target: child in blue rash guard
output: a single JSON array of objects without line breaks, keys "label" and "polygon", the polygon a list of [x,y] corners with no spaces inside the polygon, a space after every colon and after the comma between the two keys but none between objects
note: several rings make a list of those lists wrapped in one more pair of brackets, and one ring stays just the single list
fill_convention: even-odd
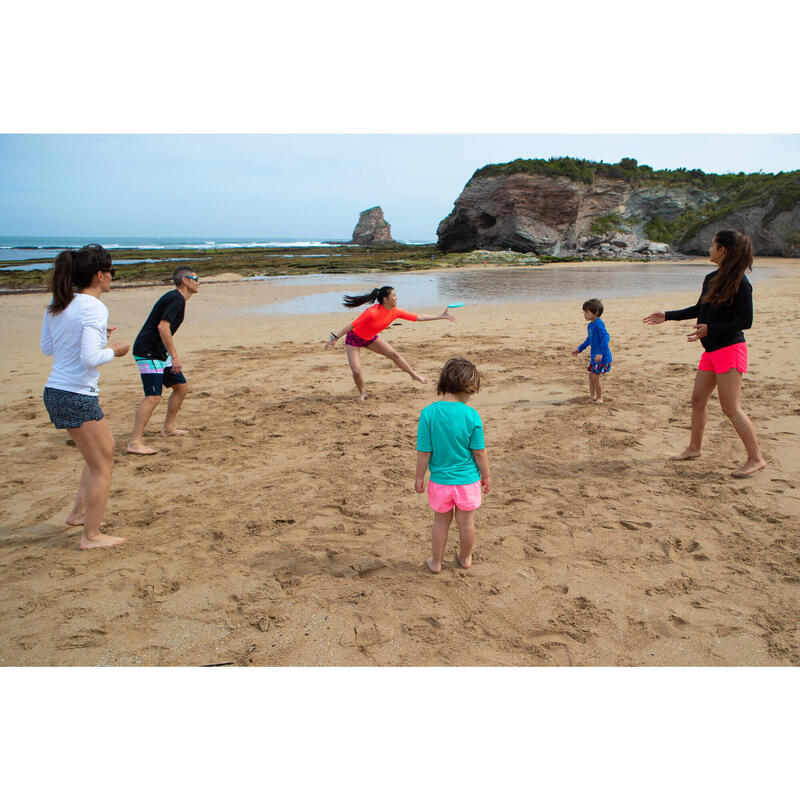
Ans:
[{"label": "child in blue rash guard", "polygon": [[602,302],[596,298],[592,298],[584,303],[582,307],[584,316],[588,323],[586,340],[576,349],[571,352],[573,356],[577,355],[590,345],[590,362],[588,367],[589,377],[589,392],[591,400],[599,403],[603,403],[601,376],[609,372],[611,366],[612,358],[608,344],[610,337],[603,322],[600,318],[604,309]]}]

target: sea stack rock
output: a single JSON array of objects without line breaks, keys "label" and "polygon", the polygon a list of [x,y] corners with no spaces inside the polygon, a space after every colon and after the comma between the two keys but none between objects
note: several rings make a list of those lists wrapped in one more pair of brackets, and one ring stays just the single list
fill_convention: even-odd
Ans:
[{"label": "sea stack rock", "polygon": [[361,212],[350,244],[365,245],[393,244],[390,226],[384,218],[383,211],[379,205]]}]

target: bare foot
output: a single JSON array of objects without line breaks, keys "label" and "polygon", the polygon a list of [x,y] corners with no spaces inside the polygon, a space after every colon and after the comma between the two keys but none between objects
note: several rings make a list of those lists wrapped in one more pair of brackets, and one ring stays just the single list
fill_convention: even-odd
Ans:
[{"label": "bare foot", "polygon": [[158,453],[157,449],[150,448],[142,444],[138,444],[131,442],[129,442],[126,448],[126,452],[139,455],[152,455]]},{"label": "bare foot", "polygon": [[174,436],[179,435],[186,435],[190,433],[190,431],[185,429],[181,429],[173,428],[169,430],[162,429],[159,434],[162,437]]},{"label": "bare foot", "polygon": [[743,478],[749,476],[762,469],[766,466],[766,462],[763,458],[756,461],[749,460],[744,464],[733,472],[731,476],[738,478]]},{"label": "bare foot", "polygon": [[[84,525],[85,515],[74,515],[70,514],[65,521],[68,526],[74,526],[76,527]],[[100,527],[104,526],[106,522],[101,522]]]},{"label": "bare foot", "polygon": [[99,534],[89,540],[82,536],[78,547],[82,550],[94,549],[98,548],[109,547],[123,543],[127,541],[127,537],[117,537],[104,534]]},{"label": "bare foot", "polygon": [[432,573],[437,574],[441,572],[441,563],[436,566],[432,556],[431,558],[427,559],[425,563],[428,567]]},{"label": "bare foot", "polygon": [[693,450],[687,447],[683,452],[677,455],[668,457],[670,461],[681,461],[695,459],[701,456],[701,450]]},{"label": "bare foot", "polygon": [[359,399],[361,402],[365,401],[366,397],[367,397],[366,393],[362,393],[364,394],[360,394]]},{"label": "bare foot", "polygon": [[420,376],[416,374],[415,374],[413,375],[412,376],[412,380],[419,382],[422,384],[426,384],[428,383],[428,379],[422,376]]},{"label": "bare foot", "polygon": [[470,554],[469,556],[462,560],[460,554],[457,554],[457,560],[459,565],[464,569],[470,569],[472,562],[472,555]]},{"label": "bare foot", "polygon": [[602,404],[604,402],[603,398],[595,398],[595,402],[598,403]]}]

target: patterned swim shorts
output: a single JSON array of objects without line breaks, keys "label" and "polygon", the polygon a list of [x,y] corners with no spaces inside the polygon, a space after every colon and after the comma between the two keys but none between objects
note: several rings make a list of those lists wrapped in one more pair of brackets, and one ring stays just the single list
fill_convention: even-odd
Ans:
[{"label": "patterned swim shorts", "polygon": [[365,347],[377,340],[378,336],[377,334],[368,340],[364,339],[357,335],[351,330],[351,331],[347,333],[345,344],[355,347]]},{"label": "patterned swim shorts", "polygon": [[84,422],[103,419],[104,415],[100,407],[98,397],[94,395],[86,395],[69,391],[45,387],[43,395],[44,404],[49,414],[51,421],[57,429],[79,428]]},{"label": "patterned swim shorts", "polygon": [[145,396],[161,396],[163,387],[169,388],[174,385],[187,383],[186,379],[182,372],[173,372],[171,356],[165,361],[134,356],[141,378]]},{"label": "patterned swim shorts", "polygon": [[599,363],[593,362],[588,366],[587,371],[600,375],[605,374],[609,372],[611,367],[611,362],[601,362]]}]

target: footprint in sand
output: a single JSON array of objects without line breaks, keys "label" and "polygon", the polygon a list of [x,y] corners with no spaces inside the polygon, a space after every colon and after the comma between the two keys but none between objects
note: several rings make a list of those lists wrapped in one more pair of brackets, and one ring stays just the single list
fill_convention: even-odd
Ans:
[{"label": "footprint in sand", "polygon": [[101,628],[94,628],[92,629],[86,629],[76,634],[60,639],[56,645],[59,650],[75,649],[93,647],[98,647],[104,643],[104,638],[108,632]]},{"label": "footprint in sand", "polygon": [[47,573],[52,578],[64,578],[71,577],[75,575],[77,570],[73,567],[69,566],[67,567],[63,567],[55,568]]}]

